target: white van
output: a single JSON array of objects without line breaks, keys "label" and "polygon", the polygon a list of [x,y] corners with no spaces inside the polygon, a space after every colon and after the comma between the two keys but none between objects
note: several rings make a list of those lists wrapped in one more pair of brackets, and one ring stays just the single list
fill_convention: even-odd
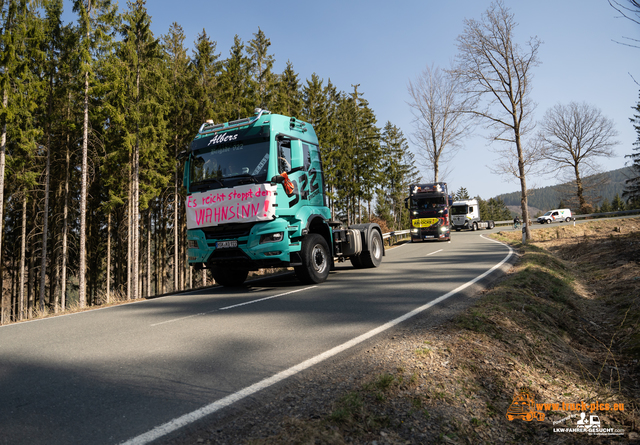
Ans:
[{"label": "white van", "polygon": [[541,224],[555,222],[560,222],[564,221],[568,222],[576,219],[572,217],[571,209],[554,209],[556,210],[551,210],[547,212],[542,216],[538,217],[537,222]]}]

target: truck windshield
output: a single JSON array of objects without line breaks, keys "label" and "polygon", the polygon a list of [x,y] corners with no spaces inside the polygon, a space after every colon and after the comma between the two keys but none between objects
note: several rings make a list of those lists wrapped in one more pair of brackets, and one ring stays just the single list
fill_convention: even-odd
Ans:
[{"label": "truck windshield", "polygon": [[432,209],[444,207],[446,206],[446,201],[444,196],[438,196],[440,197],[418,198],[412,198],[411,200],[412,208],[420,210],[425,209]]},{"label": "truck windshield", "polygon": [[465,215],[470,212],[468,212],[468,206],[464,205],[456,205],[451,207],[451,214],[454,215]]},{"label": "truck windshield", "polygon": [[236,141],[226,144],[220,144],[210,148],[204,148],[194,151],[190,163],[190,181],[192,185],[205,184],[211,189],[234,186],[243,183],[262,183],[266,182],[269,154],[269,140],[264,141]]}]

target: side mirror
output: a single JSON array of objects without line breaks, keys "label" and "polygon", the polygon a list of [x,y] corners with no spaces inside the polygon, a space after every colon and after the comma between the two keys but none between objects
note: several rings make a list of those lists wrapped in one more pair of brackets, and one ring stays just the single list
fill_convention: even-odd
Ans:
[{"label": "side mirror", "polygon": [[179,160],[186,158],[188,156],[188,152],[189,151],[185,150],[176,155],[176,159]]},{"label": "side mirror", "polygon": [[409,209],[408,203],[408,199],[410,198],[405,198],[404,203],[405,209]]},{"label": "side mirror", "polygon": [[284,184],[284,177],[280,175],[276,175],[272,177],[270,181],[271,185],[282,184]]}]

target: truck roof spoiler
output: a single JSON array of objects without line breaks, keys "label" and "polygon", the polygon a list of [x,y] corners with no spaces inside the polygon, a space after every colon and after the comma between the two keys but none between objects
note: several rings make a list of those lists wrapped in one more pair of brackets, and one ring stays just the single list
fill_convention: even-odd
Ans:
[{"label": "truck roof spoiler", "polygon": [[271,114],[271,112],[260,108],[255,108],[255,116],[240,119],[226,123],[214,124],[210,122],[206,122],[202,124],[198,132],[201,135],[218,132],[224,130],[228,130],[255,123],[264,114]]}]

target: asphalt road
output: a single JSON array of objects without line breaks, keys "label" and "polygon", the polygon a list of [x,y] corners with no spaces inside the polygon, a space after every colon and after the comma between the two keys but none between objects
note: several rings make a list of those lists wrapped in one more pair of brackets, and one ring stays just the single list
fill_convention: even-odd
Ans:
[{"label": "asphalt road", "polygon": [[0,327],[0,444],[94,444],[145,443],[201,416],[225,407],[249,393],[258,398],[260,388],[309,366],[322,366],[323,359],[398,323],[412,311],[427,311],[434,300],[472,291],[478,284],[461,289],[506,259],[511,253],[506,246],[481,237],[490,231],[454,233],[451,242],[409,243],[389,250],[378,269],[354,270],[348,262],[340,264],[325,283],[315,286],[301,285],[293,275],[254,281],[238,291],[217,287],[114,307]]}]

